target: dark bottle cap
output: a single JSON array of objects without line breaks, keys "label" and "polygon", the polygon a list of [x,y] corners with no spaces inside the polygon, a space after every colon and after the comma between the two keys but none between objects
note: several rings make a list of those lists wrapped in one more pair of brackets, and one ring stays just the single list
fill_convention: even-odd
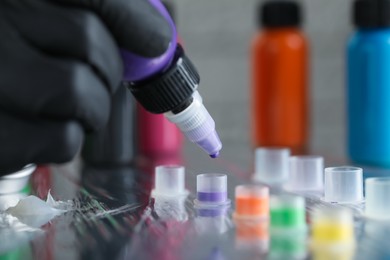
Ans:
[{"label": "dark bottle cap", "polygon": [[184,51],[180,45],[177,45],[174,59],[170,67],[165,71],[147,80],[139,82],[128,82],[128,87],[134,96],[143,107],[148,111],[152,113],[159,114],[171,111],[175,111],[180,112],[179,108],[185,109],[189,100],[192,99],[192,95],[199,85],[200,77],[195,67],[184,53]]},{"label": "dark bottle cap", "polygon": [[353,23],[359,28],[371,28],[390,27],[390,0],[355,0],[353,8]]},{"label": "dark bottle cap", "polygon": [[301,12],[299,4],[297,2],[284,0],[274,0],[272,1],[268,1],[263,4],[260,4],[258,8],[258,21],[259,25],[263,25],[265,27],[295,27],[300,26],[301,22]]}]

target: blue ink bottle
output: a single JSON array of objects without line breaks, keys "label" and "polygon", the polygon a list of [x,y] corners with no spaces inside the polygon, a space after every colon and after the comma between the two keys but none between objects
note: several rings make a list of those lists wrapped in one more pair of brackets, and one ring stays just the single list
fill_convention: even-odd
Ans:
[{"label": "blue ink bottle", "polygon": [[347,123],[348,152],[349,158],[356,163],[384,167],[390,167],[390,0],[355,0],[353,8],[353,20],[357,30],[349,41],[347,49]]}]

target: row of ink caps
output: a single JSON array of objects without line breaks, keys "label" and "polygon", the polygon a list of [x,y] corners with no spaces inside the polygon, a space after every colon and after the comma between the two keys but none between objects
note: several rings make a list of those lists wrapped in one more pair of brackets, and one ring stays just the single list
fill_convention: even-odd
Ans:
[{"label": "row of ink caps", "polygon": [[[303,195],[316,196],[323,201],[330,204],[326,207],[316,207],[308,218],[311,224],[312,244],[317,245],[323,249],[326,244],[344,245],[343,248],[352,248],[354,244],[353,225],[353,214],[347,207],[332,206],[332,204],[347,205],[360,204],[365,208],[363,217],[384,220],[390,216],[390,206],[388,202],[390,198],[390,178],[369,178],[365,180],[366,189],[365,200],[363,194],[363,170],[357,167],[347,166],[323,168],[323,158],[319,156],[290,156],[289,149],[279,148],[257,148],[255,155],[255,172],[252,179],[255,184],[242,185],[235,187],[235,211],[233,215],[237,230],[249,228],[249,230],[263,229],[265,225],[273,233],[304,233],[308,230],[306,226],[305,201],[304,197],[292,195],[291,192]],[[223,174],[199,174],[197,178],[197,193],[194,203],[197,208],[206,212],[210,212],[214,209],[231,206],[227,193],[227,176]],[[156,197],[161,196],[173,196],[188,195],[185,186],[185,178],[184,167],[178,166],[160,166],[156,168],[155,185],[152,195]],[[291,194],[285,193],[270,196],[269,187],[281,187]]]},{"label": "row of ink caps", "polygon": [[[293,241],[290,245],[305,244],[308,229],[306,222],[305,198],[285,193],[270,196],[269,188],[261,184],[238,185],[235,189],[235,210],[233,214],[237,235],[245,237],[251,236],[260,237],[265,236],[270,233],[271,237],[279,239],[285,246],[288,241]],[[354,232],[353,215],[349,209],[340,207],[322,207],[314,210],[310,217],[312,238],[311,243],[314,254],[331,255],[352,254],[354,246]],[[230,201],[227,194],[227,174],[199,174],[197,178],[196,198],[194,204],[196,209],[205,216],[217,216],[220,211],[226,212],[226,209],[230,207]],[[155,174],[155,187],[152,193],[152,197],[174,197],[187,196],[188,192],[185,188],[185,171],[183,166],[157,166]],[[305,254],[305,250],[298,250],[298,253]]]},{"label": "row of ink caps", "polygon": [[266,184],[272,187],[278,186],[287,191],[300,194],[306,196],[315,197],[326,203],[350,206],[358,205],[363,211],[363,217],[379,220],[390,220],[390,186],[390,177],[368,178],[365,181],[365,198],[363,194],[363,169],[358,167],[348,166],[328,167],[324,169],[324,161],[322,156],[291,156],[288,148],[258,148],[255,153],[255,172],[253,175],[253,181]]},{"label": "row of ink caps", "polygon": [[[273,187],[281,187],[283,190],[305,196],[310,196],[329,204],[352,205],[358,205],[362,211],[364,217],[382,220],[390,220],[390,177],[368,178],[365,181],[365,199],[363,193],[363,172],[362,168],[349,166],[329,167],[324,169],[324,159],[320,156],[291,156],[288,148],[258,148],[255,152],[255,172],[253,175],[253,183],[257,183]],[[197,197],[196,204],[230,202],[227,198],[226,182],[227,176],[223,174],[202,174],[197,176]],[[184,169],[173,174],[164,167],[160,170],[155,171],[156,185],[161,183],[161,188],[153,190],[155,193],[172,194],[184,192]],[[239,194],[243,192],[241,187],[237,187],[236,192]]]}]

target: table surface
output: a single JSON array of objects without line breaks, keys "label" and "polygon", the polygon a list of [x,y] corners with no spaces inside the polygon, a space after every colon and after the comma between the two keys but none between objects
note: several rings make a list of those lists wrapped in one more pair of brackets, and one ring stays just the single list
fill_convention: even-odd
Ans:
[{"label": "table surface", "polygon": [[[310,253],[305,253],[308,247],[306,239],[289,238],[285,241],[279,242],[267,233],[244,236],[238,234],[231,216],[234,208],[234,201],[229,209],[213,217],[201,215],[193,206],[196,174],[211,172],[224,173],[228,175],[229,196],[232,200],[234,193],[234,187],[238,184],[250,182],[251,168],[250,150],[243,149],[242,153],[247,154],[246,159],[238,163],[231,163],[227,158],[234,156],[234,152],[216,160],[209,159],[198,151],[188,147],[183,156],[151,158],[142,158],[137,161],[137,167],[126,167],[106,169],[99,169],[83,166],[78,162],[62,166],[48,167],[40,167],[33,175],[31,181],[31,193],[45,199],[50,188],[54,198],[64,201],[71,200],[73,205],[71,210],[41,227],[36,228],[16,225],[6,225],[1,220],[5,215],[0,213],[0,259],[188,259],[249,259],[274,258],[279,259],[310,258]],[[355,259],[385,259],[390,253],[389,240],[385,239],[390,229],[381,223],[363,221],[357,210],[356,216],[356,235],[358,243]],[[192,192],[187,198],[151,199],[149,195],[153,185],[153,170],[156,165],[173,163],[186,165],[186,186]],[[365,176],[385,176],[390,174],[388,170],[379,170],[365,169]],[[309,212],[320,201],[307,198],[307,208]],[[234,151],[233,146],[226,150]]]}]

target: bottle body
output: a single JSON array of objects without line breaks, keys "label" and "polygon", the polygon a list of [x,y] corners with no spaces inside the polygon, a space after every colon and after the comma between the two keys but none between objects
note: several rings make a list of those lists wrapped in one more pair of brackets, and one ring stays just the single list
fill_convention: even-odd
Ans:
[{"label": "bottle body", "polygon": [[305,153],[307,143],[308,113],[308,94],[307,79],[308,75],[307,68],[308,44],[302,32],[297,28],[281,28],[267,29],[254,38],[251,53],[252,51],[252,125],[253,143],[254,147],[267,146],[281,146],[290,148],[293,154],[301,153]]},{"label": "bottle body", "polygon": [[136,150],[135,133],[135,100],[125,86],[120,86],[120,87],[112,98],[111,103],[111,108],[110,117],[107,125],[102,128],[98,132],[89,134],[86,138],[82,151],[82,157],[86,164],[99,167],[105,167],[129,165],[133,163],[137,152]]},{"label": "bottle body", "polygon": [[[177,156],[182,152],[183,137],[178,127],[172,123],[162,114],[154,114],[149,112],[138,103],[136,108],[137,112],[138,142],[138,150],[140,154],[149,157],[156,158],[170,156]],[[164,0],[162,3],[175,23],[175,6],[173,2]],[[180,36],[177,33],[177,43],[183,46]],[[154,172],[154,166],[153,168],[153,174]]]},{"label": "bottle body", "polygon": [[199,95],[196,90],[199,84],[200,78],[196,68],[185,54],[183,48],[177,44],[177,34],[176,27],[168,12],[163,6],[160,0],[148,0],[166,20],[170,25],[172,32],[172,39],[165,52],[158,57],[144,57],[125,50],[121,50],[122,57],[124,61],[124,80],[131,92],[140,104],[148,111],[156,114],[160,114],[164,113],[167,118],[178,126],[183,134],[194,143],[208,153],[210,157],[216,158],[222,148],[222,144],[215,129],[215,123],[202,103],[198,99],[195,103],[192,95]]},{"label": "bottle body", "polygon": [[348,154],[351,160],[357,163],[367,164],[379,166],[390,167],[390,61],[390,29],[368,29],[359,31],[352,36],[349,42],[347,52],[347,124]]}]

